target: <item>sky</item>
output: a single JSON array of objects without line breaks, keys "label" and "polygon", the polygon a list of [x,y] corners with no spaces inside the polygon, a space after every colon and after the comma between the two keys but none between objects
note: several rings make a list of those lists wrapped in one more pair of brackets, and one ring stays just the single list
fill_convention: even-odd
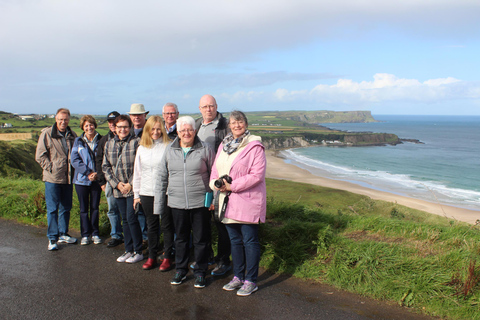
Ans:
[{"label": "sky", "polygon": [[106,114],[114,109],[125,114],[133,103],[143,103],[150,114],[159,114],[163,105],[168,102],[177,103],[181,113],[197,113],[199,100],[204,93],[216,97],[219,111],[331,110],[336,111],[368,110],[375,114],[448,115],[480,115],[480,0],[241,0],[166,1],[162,0],[0,0],[0,110],[18,113],[54,113],[59,107],[65,107],[78,114]]}]

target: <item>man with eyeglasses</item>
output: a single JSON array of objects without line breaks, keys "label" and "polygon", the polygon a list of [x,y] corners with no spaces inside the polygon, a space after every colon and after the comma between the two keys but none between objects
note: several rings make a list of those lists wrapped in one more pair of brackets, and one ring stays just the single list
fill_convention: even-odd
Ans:
[{"label": "man with eyeglasses", "polygon": [[173,140],[177,137],[177,133],[176,122],[178,118],[179,114],[178,108],[176,104],[172,103],[168,102],[170,103],[167,103],[163,106],[162,113],[164,121],[167,134],[170,139]]},{"label": "man with eyeglasses", "polygon": [[77,242],[76,238],[70,236],[68,233],[73,190],[72,178],[74,170],[70,162],[70,155],[74,141],[77,136],[75,132],[68,126],[70,118],[70,111],[65,108],[59,108],[55,116],[55,123],[50,127],[43,129],[38,140],[36,151],[35,160],[39,163],[43,170],[43,180],[45,184],[45,198],[47,213],[47,236],[49,240],[48,245],[48,250],[53,251],[58,250],[57,242],[72,244]]},{"label": "man with eyeglasses", "polygon": [[[217,104],[215,98],[211,95],[205,95],[200,99],[199,106],[202,117],[196,120],[196,126],[197,136],[211,147],[216,154],[219,146],[229,131],[228,122],[226,118],[224,118],[222,114],[217,111]],[[229,236],[225,225],[219,221],[215,220],[215,224],[218,232],[218,237],[217,256],[214,258],[217,264],[211,274],[216,276],[222,275],[231,270],[230,259],[231,249]]]}]

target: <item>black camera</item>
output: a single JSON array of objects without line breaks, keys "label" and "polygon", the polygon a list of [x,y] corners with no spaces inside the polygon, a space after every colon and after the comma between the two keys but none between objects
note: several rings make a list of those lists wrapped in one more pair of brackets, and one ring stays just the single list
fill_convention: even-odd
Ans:
[{"label": "black camera", "polygon": [[224,175],[215,180],[214,183],[215,187],[219,188],[220,189],[224,184],[224,183],[223,179],[230,184],[232,183],[232,178],[228,175]]}]

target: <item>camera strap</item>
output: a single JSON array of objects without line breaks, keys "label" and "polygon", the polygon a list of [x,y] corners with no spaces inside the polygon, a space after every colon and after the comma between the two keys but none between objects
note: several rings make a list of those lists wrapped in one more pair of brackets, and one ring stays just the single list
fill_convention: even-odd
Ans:
[{"label": "camera strap", "polygon": [[[225,195],[223,203],[221,208],[219,211],[218,208],[219,200],[216,200],[215,207],[215,213],[214,218],[215,220],[220,222],[224,219],[229,199],[229,194],[230,196],[231,192],[227,192],[227,194]],[[221,192],[218,192],[216,199],[219,199],[219,193]]]}]

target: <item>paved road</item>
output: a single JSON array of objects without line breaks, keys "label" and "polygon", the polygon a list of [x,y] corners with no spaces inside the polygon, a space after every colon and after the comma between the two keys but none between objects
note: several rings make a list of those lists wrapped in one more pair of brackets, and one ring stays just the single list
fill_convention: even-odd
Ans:
[{"label": "paved road", "polygon": [[0,319],[190,319],[387,319],[433,319],[414,314],[396,305],[388,305],[336,290],[327,286],[312,284],[283,276],[277,276],[262,272],[259,278],[259,290],[248,297],[237,297],[234,292],[222,291],[222,286],[229,281],[231,275],[215,278],[207,277],[207,288],[195,290],[191,273],[185,283],[179,286],[173,286],[168,283],[174,272],[161,273],[156,269],[148,271],[141,270],[141,264],[121,264],[114,261],[123,251],[121,247],[109,248],[105,245],[93,245],[85,246],[60,244],[60,250],[53,252],[47,251],[46,229],[28,226],[0,219]]}]

